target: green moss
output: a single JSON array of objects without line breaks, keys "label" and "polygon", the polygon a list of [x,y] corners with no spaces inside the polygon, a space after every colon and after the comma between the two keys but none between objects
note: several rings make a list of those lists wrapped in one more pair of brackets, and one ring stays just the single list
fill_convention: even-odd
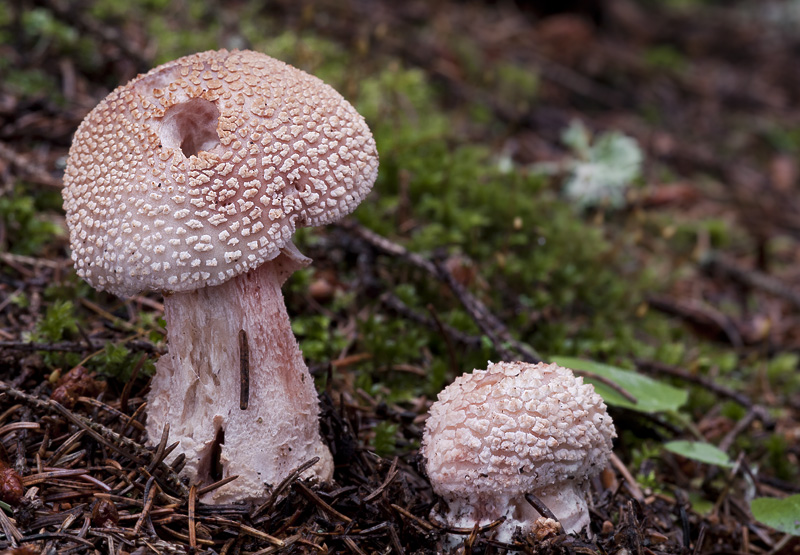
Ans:
[{"label": "green moss", "polygon": [[43,49],[49,45],[43,44],[50,41],[54,42],[53,47],[60,50],[64,50],[77,44],[79,37],[79,33],[73,28],[59,20],[52,12],[44,8],[35,8],[28,10],[23,10],[21,20],[23,32],[29,37],[38,41],[37,47]]},{"label": "green moss", "polygon": [[311,34],[299,34],[295,32],[283,30],[279,32],[265,34],[262,27],[257,24],[258,20],[254,19],[243,27],[244,35],[256,50],[295,66],[318,77],[341,92],[345,92],[347,75],[352,74],[352,68],[348,67],[348,63],[352,61],[352,54],[348,54],[340,45]]},{"label": "green moss", "polygon": [[766,440],[765,445],[767,452],[767,463],[778,478],[791,482],[797,479],[800,472],[787,455],[787,450],[789,446],[786,438],[781,435],[773,434]]},{"label": "green moss", "polygon": [[197,52],[216,49],[220,47],[219,42],[220,28],[218,23],[213,20],[206,24],[198,26],[191,25],[189,30],[181,26],[176,28],[172,19],[155,17],[148,21],[149,35],[154,37],[158,44],[158,55],[154,61],[154,65],[160,64]]},{"label": "green moss", "polygon": [[776,356],[767,363],[767,375],[772,386],[788,393],[793,392],[800,391],[800,374],[798,374],[798,364],[800,361],[800,355],[793,353],[783,353]]},{"label": "green moss", "polygon": [[140,369],[140,375],[147,376],[152,376],[155,372],[155,364],[152,358],[150,358],[140,353],[132,353],[127,347],[110,342],[106,342],[103,351],[90,359],[87,364],[89,368],[96,371],[103,376],[115,379],[121,383],[127,383],[132,376],[132,372],[142,356],[145,356],[145,358]]},{"label": "green moss", "polygon": [[35,340],[42,340],[52,342],[57,342],[73,334],[78,333],[77,322],[73,302],[65,300],[63,301],[59,300],[52,304],[47,310],[44,316],[37,324],[34,334]]},{"label": "green moss", "polygon": [[30,255],[39,252],[44,245],[52,241],[54,237],[63,233],[63,229],[49,217],[43,209],[42,203],[27,195],[23,188],[18,186],[11,196],[0,196],[0,220],[6,231],[6,239],[9,251],[17,254]]},{"label": "green moss", "polygon": [[23,98],[52,97],[57,101],[61,100],[57,84],[50,74],[43,70],[37,69],[28,69],[22,70],[10,68],[4,72],[5,74],[3,85],[8,91],[16,94]]},{"label": "green moss", "polygon": [[378,456],[385,457],[389,457],[395,454],[396,442],[396,436],[399,429],[398,425],[386,421],[382,421],[377,424],[374,429],[374,435],[371,439],[371,445]]},{"label": "green moss", "polygon": [[686,57],[672,45],[663,44],[649,48],[644,54],[644,62],[652,69],[677,74],[684,72],[688,67],[688,61]]},{"label": "green moss", "polygon": [[501,63],[494,68],[494,88],[504,103],[511,106],[521,113],[530,110],[537,100],[540,84],[539,76],[529,68],[509,63]]},{"label": "green moss", "polygon": [[747,412],[746,409],[737,403],[730,401],[723,404],[721,408],[720,414],[725,417],[735,421],[737,421],[745,417]]},{"label": "green moss", "polygon": [[787,127],[775,124],[764,131],[765,138],[770,145],[777,150],[790,153],[797,153],[800,149],[800,128],[796,127]]},{"label": "green moss", "polygon": [[347,338],[342,334],[340,329],[332,325],[332,321],[329,316],[316,314],[318,315],[306,315],[293,318],[291,323],[293,331],[298,340],[305,358],[313,362],[326,362],[338,357],[347,344]]}]

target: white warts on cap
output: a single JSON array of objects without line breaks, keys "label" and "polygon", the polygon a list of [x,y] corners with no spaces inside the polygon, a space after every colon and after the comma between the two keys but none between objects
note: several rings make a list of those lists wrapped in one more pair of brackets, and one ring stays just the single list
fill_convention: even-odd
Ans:
[{"label": "white warts on cap", "polygon": [[362,117],[332,88],[315,77],[257,52],[220,50],[195,54],[164,64],[112,92],[84,119],[74,138],[64,179],[64,200],[76,272],[95,287],[120,295],[132,295],[144,290],[187,291],[224,282],[276,257],[298,227],[327,224],[351,212],[369,191],[377,173],[378,160],[374,140]]},{"label": "white warts on cap", "polygon": [[95,288],[126,296],[149,290],[165,292],[164,311],[168,332],[168,352],[159,358],[147,398],[147,432],[151,444],[168,428],[185,462],[181,475],[195,484],[237,478],[204,495],[203,502],[216,503],[261,499],[301,464],[316,461],[302,476],[327,482],[335,470],[332,455],[319,433],[319,398],[291,327],[281,291],[282,284],[295,271],[310,263],[290,241],[297,227],[327,224],[351,212],[370,190],[378,172],[376,145],[364,120],[344,98],[317,78],[258,52],[221,50],[196,54],[164,64],[110,93],[82,122],[74,138],[65,174],[63,196],[76,272]]},{"label": "white warts on cap", "polygon": [[555,514],[567,532],[576,532],[586,527],[589,521],[584,489],[585,480],[603,469],[611,452],[615,430],[601,397],[570,370],[556,365],[501,362],[459,377],[439,394],[438,399],[431,407],[424,434],[421,452],[434,490],[448,505],[446,517],[451,526],[471,528],[476,524],[485,525],[505,515],[506,521],[498,528],[497,539],[508,542],[517,526],[524,532],[534,530],[541,515],[525,500],[525,493],[533,493]]}]

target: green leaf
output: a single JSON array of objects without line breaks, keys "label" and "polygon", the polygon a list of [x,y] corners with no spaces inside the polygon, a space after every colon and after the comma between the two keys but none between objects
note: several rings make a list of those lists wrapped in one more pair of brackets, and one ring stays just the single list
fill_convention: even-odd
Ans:
[{"label": "green leaf", "polygon": [[751,510],[755,518],[759,521],[781,532],[798,536],[800,536],[800,493],[783,499],[771,498],[756,498],[751,503]]},{"label": "green leaf", "polygon": [[681,440],[667,442],[663,447],[667,450],[683,457],[703,463],[716,465],[722,467],[731,468],[733,463],[726,453],[710,443],[705,442]]},{"label": "green leaf", "polygon": [[563,132],[561,138],[562,142],[576,154],[579,158],[587,158],[591,155],[590,148],[591,136],[589,131],[581,120],[575,120],[570,123],[568,128]]},{"label": "green leaf", "polygon": [[706,516],[710,515],[714,507],[714,503],[704,498],[700,493],[694,492],[690,492],[688,495],[692,510],[702,516]]},{"label": "green leaf", "polygon": [[610,380],[635,398],[637,402],[633,403],[611,387],[590,377],[585,377],[585,381],[592,384],[607,404],[646,413],[678,410],[688,400],[688,392],[636,373],[608,365],[571,357],[557,356],[551,357],[553,361],[562,366],[575,370],[588,372]]},{"label": "green leaf", "polygon": [[578,121],[572,123],[562,137],[562,141],[573,150],[576,157],[571,163],[571,174],[564,187],[565,195],[582,207],[593,206],[605,203],[613,207],[621,207],[625,201],[624,193],[627,186],[640,176],[643,159],[643,152],[636,140],[618,132],[603,133],[591,144],[591,136],[583,124]]}]

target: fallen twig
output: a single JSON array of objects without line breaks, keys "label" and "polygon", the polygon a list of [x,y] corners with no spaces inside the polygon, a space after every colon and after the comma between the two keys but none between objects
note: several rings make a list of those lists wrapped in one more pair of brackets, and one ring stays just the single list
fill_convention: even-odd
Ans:
[{"label": "fallen twig", "polygon": [[524,497],[529,504],[541,515],[546,518],[554,520],[558,522],[557,518],[552,512],[538,497],[531,493],[526,493]]},{"label": "fallen twig", "polygon": [[660,296],[649,296],[646,301],[652,308],[666,314],[678,317],[695,326],[699,327],[706,332],[711,331],[717,336],[722,336],[733,346],[738,348],[744,344],[739,330],[731,318],[711,307],[692,301],[679,301]]},{"label": "fallen twig", "polygon": [[592,372],[584,370],[573,370],[574,373],[580,376],[594,380],[604,384],[618,393],[628,401],[634,404],[638,404],[638,399],[621,386],[608,378]]},{"label": "fallen twig", "polygon": [[279,496],[287,488],[303,474],[307,470],[319,461],[319,457],[313,457],[292,471],[275,489],[267,500],[250,514],[251,519],[255,519],[259,515],[265,512],[269,512]]},{"label": "fallen twig", "polygon": [[479,348],[483,343],[480,336],[467,334],[442,322],[440,327],[434,319],[416,311],[409,307],[400,299],[395,295],[389,292],[385,292],[379,299],[384,306],[407,319],[430,328],[440,330],[453,340],[470,348]]},{"label": "fallen twig", "polygon": [[527,362],[535,363],[543,360],[533,348],[513,338],[506,327],[485,305],[458,282],[444,264],[432,261],[352,221],[348,221],[337,224],[340,228],[358,237],[380,252],[397,257],[427,272],[446,284],[481,330],[487,336],[502,359],[511,360],[521,358]]},{"label": "fallen twig", "polygon": [[[117,433],[103,425],[76,414],[57,402],[51,400],[45,401],[38,399],[15,388],[4,382],[0,381],[0,392],[4,392],[15,398],[35,408],[51,413],[63,415],[74,424],[85,431],[99,442],[140,466],[144,466],[145,460],[154,457],[153,453],[144,448],[134,441]],[[169,466],[162,463],[158,468],[163,468],[165,477],[170,486],[182,495],[188,495],[188,490],[175,473]],[[130,448],[133,452],[126,450]]]},{"label": "fallen twig", "polygon": [[721,273],[740,283],[752,288],[758,289],[788,301],[796,308],[800,309],[800,293],[774,277],[756,270],[743,268],[737,265],[720,254],[711,252],[701,262],[701,267],[708,273]]},{"label": "fallen twig", "polygon": [[0,158],[5,160],[13,165],[22,173],[26,180],[37,184],[56,189],[61,190],[62,186],[61,180],[52,176],[42,169],[36,164],[31,162],[24,156],[20,154],[7,144],[0,142]]},{"label": "fallen twig", "polygon": [[332,515],[346,523],[352,522],[352,519],[338,511],[323,500],[315,493],[301,482],[295,482],[293,485],[299,489],[301,493],[307,497],[325,512]]},{"label": "fallen twig", "polygon": [[144,504],[143,509],[133,529],[133,534],[137,535],[149,514],[155,499],[158,493],[158,486],[155,482],[155,478],[151,476],[146,483],[143,495]]},{"label": "fallen twig", "polygon": [[197,544],[195,514],[197,495],[197,485],[192,485],[189,490],[188,505],[188,518],[189,540],[190,550],[197,550]]},{"label": "fallen twig", "polygon": [[752,409],[754,404],[750,398],[743,394],[735,391],[717,383],[716,381],[710,380],[698,375],[692,374],[680,368],[657,361],[653,361],[638,359],[634,362],[640,370],[650,373],[655,373],[667,375],[673,377],[699,385],[704,388],[717,394],[735,401],[748,409]]},{"label": "fallen twig", "polygon": [[364,502],[369,502],[378,497],[394,479],[397,475],[397,469],[398,459],[399,458],[395,457],[384,481],[380,486],[366,497],[364,498]]},{"label": "fallen twig", "polygon": [[644,502],[644,495],[635,479],[624,463],[612,452],[609,457],[612,465],[622,476],[628,489],[633,497],[640,503]]},{"label": "fallen twig", "polygon": [[[44,351],[49,352],[76,352],[81,353],[101,350],[105,348],[107,341],[92,341],[91,345],[87,345],[86,341],[68,341],[53,343],[49,343],[22,341],[0,341],[0,351],[5,350],[10,350],[26,352]],[[122,343],[125,347],[133,351],[141,351],[162,354],[167,351],[149,342],[141,340],[122,341]]]}]

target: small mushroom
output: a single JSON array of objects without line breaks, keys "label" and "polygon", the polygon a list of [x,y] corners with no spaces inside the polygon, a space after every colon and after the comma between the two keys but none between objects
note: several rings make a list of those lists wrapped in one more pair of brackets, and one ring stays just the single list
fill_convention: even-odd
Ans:
[{"label": "small mushroom", "polygon": [[447,504],[446,521],[450,526],[471,529],[476,525],[486,525],[502,517],[507,518],[498,528],[496,539],[509,542],[517,526],[525,533],[536,532],[538,525],[552,524],[524,498],[527,493],[533,494],[553,513],[568,533],[578,532],[589,525],[585,483],[603,469],[611,452],[615,430],[601,397],[570,370],[556,365],[501,362],[461,376],[439,394],[426,423],[421,451],[433,489]]},{"label": "small mushroom", "polygon": [[65,174],[63,193],[73,257],[78,274],[96,288],[125,297],[149,290],[163,292],[170,351],[159,360],[149,395],[147,425],[150,442],[158,442],[166,425],[186,457],[185,472],[194,482],[208,483],[235,475],[239,478],[207,495],[205,501],[218,503],[265,496],[267,485],[275,485],[301,464],[317,456],[321,460],[305,474],[325,480],[332,476],[332,458],[319,433],[317,392],[292,332],[280,288],[291,273],[311,262],[296,250],[291,239],[296,228],[330,223],[351,212],[370,190],[377,174],[378,160],[374,140],[364,120],[340,94],[317,78],[258,52],[221,50],[200,53],[166,63],[116,89],[88,114],[74,137]]}]

